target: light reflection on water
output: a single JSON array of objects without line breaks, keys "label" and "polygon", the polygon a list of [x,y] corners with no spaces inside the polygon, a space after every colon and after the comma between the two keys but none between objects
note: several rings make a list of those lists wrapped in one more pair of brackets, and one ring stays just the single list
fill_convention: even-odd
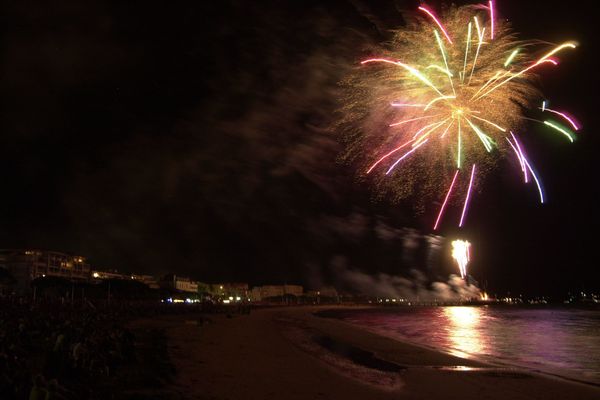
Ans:
[{"label": "light reflection on water", "polygon": [[482,353],[485,347],[485,336],[483,335],[479,326],[481,322],[481,313],[480,308],[470,307],[446,307],[442,309],[447,320],[446,328],[451,345],[449,348],[451,353],[460,357],[467,357],[471,354],[477,354]]},{"label": "light reflection on water", "polygon": [[564,376],[600,384],[600,310],[569,309],[565,308],[487,307],[452,306],[448,307],[404,307],[384,309],[355,310],[339,314],[342,318],[384,335],[406,340],[441,349],[456,356],[526,366]]}]

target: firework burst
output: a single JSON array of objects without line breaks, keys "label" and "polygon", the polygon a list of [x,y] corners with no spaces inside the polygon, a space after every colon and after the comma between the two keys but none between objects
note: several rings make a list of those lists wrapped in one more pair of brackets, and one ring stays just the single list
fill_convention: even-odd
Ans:
[{"label": "firework burst", "polygon": [[467,266],[470,260],[470,249],[471,245],[470,242],[462,240],[454,240],[452,243],[452,256],[456,262],[462,279],[464,279],[467,275]]},{"label": "firework burst", "polygon": [[[545,68],[554,68],[558,63],[556,56],[577,46],[572,42],[544,47],[536,54],[534,42],[517,41],[507,22],[495,19],[495,4],[491,1],[485,6],[451,7],[438,17],[435,12],[425,7],[420,7],[406,28],[395,31],[392,40],[384,46],[373,50],[373,56],[362,61],[360,67],[343,83],[348,90],[341,123],[349,138],[346,158],[359,164],[362,171],[373,179],[380,193],[391,193],[395,199],[414,197],[416,205],[433,201],[439,203],[431,224],[436,230],[449,203],[461,208],[459,227],[465,223],[472,192],[486,173],[493,169],[500,158],[506,154],[514,154],[526,182],[534,182],[539,192],[540,200],[545,201],[542,186],[516,133],[524,133],[526,121],[538,121],[572,142],[579,125],[567,114],[547,107],[535,85],[537,74]],[[526,116],[526,111],[537,110],[554,119],[537,119]]]}]

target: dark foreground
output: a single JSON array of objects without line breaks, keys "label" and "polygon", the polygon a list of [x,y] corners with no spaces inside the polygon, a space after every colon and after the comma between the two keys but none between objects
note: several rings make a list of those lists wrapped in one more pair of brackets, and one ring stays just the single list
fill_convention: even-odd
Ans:
[{"label": "dark foreground", "polygon": [[[131,329],[127,326],[132,320],[178,314],[198,313],[200,307],[188,305],[182,307],[140,302],[135,303],[121,302],[108,305],[86,303],[74,305],[57,302],[39,302],[35,304],[3,298],[0,302],[0,400],[7,400],[51,400],[122,399],[149,398],[137,396],[139,392],[151,390],[160,391],[174,371],[170,365],[164,329],[148,330]],[[204,307],[203,312],[212,311]]]},{"label": "dark foreground", "polygon": [[457,357],[370,333],[344,322],[316,316],[317,307],[284,307],[255,310],[248,314],[237,309],[201,309],[190,306],[124,305],[107,308],[30,307],[14,305],[1,309],[0,399],[150,399],[173,400],[204,399],[380,399],[600,399],[600,390],[596,387],[551,378],[515,368],[499,367]]},{"label": "dark foreground", "polygon": [[168,353],[173,366],[177,372],[162,390],[163,395],[176,399],[262,399],[269,398],[292,399],[500,399],[600,399],[600,390],[596,387],[553,378],[514,368],[499,367],[461,358],[376,335],[340,321],[316,317],[313,313],[318,309],[311,307],[300,308],[276,308],[253,311],[251,315],[215,315],[203,320],[189,317],[168,317],[140,320],[132,324],[132,328],[145,331],[157,330],[165,332],[168,345]]}]

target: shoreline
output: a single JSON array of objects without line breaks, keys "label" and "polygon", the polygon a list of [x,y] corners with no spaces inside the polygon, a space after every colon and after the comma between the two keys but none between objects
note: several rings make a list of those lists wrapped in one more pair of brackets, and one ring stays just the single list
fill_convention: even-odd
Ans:
[{"label": "shoreline", "polygon": [[600,397],[600,389],[590,385],[512,368],[502,368],[479,361],[466,359],[376,334],[344,321],[312,315],[317,311],[345,308],[332,306],[310,306],[306,307],[280,307],[255,310],[249,315],[210,315],[211,323],[198,324],[198,316],[171,316],[139,321],[135,325],[163,329],[167,337],[168,358],[177,371],[165,388],[174,398],[185,399],[201,398],[220,399],[243,397],[249,399],[263,399],[269,397],[292,399],[320,398],[325,399],[358,398],[381,399],[499,399],[594,399]]},{"label": "shoreline", "polygon": [[[512,360],[491,356],[479,356],[458,351],[466,356],[453,354],[451,349],[430,345],[411,340],[410,338],[397,335],[388,335],[378,330],[374,329],[347,321],[340,317],[333,315],[325,315],[329,312],[335,313],[336,307],[332,307],[315,312],[314,315],[321,318],[327,318],[334,319],[351,327],[364,330],[372,333],[376,335],[386,337],[392,340],[414,346],[434,351],[451,356],[458,357],[462,359],[475,361],[498,369],[513,370],[534,374],[551,379],[556,379],[570,383],[575,383],[596,388],[600,388],[600,383],[595,382],[561,374],[550,369],[545,370],[533,365],[524,363],[521,364]],[[351,308],[342,306],[340,310],[373,309],[377,309],[377,306],[369,307],[370,306]]]}]

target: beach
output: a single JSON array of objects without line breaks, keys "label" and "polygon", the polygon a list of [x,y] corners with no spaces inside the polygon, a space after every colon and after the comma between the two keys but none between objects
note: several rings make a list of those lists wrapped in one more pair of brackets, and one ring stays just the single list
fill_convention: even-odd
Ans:
[{"label": "beach", "polygon": [[176,316],[164,316],[132,322],[132,327],[137,330],[156,330],[164,332],[169,360],[175,371],[160,392],[173,399],[264,399],[268,398],[291,399],[497,399],[600,399],[600,388],[507,366],[501,367],[461,358],[413,344],[377,335],[343,321],[315,316],[315,312],[333,307],[278,307],[254,310],[251,314],[223,314]]}]

